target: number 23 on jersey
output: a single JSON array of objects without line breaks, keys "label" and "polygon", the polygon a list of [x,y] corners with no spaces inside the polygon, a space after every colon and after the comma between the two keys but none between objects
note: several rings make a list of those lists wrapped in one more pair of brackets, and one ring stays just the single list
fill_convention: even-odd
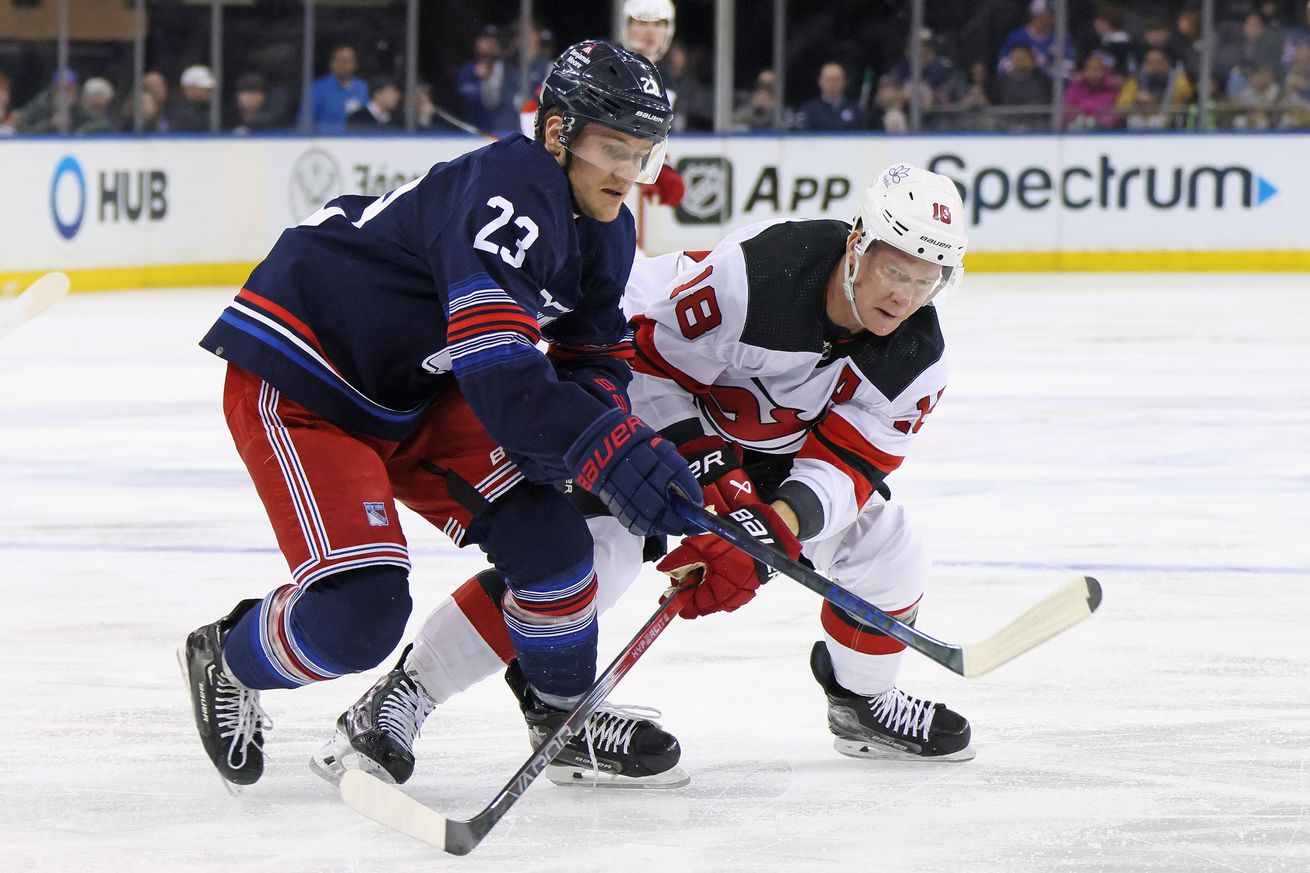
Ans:
[{"label": "number 23 on jersey", "polygon": [[[514,268],[522,267],[528,250],[539,237],[538,225],[529,217],[523,214],[514,219],[515,208],[512,202],[501,196],[493,196],[485,204],[498,210],[499,214],[479,230],[474,239],[473,248],[493,254],[498,254],[505,263]],[[515,227],[522,230],[523,234],[515,239],[515,247],[512,252],[507,246],[497,244],[489,239],[493,234],[510,223],[512,218]]]}]

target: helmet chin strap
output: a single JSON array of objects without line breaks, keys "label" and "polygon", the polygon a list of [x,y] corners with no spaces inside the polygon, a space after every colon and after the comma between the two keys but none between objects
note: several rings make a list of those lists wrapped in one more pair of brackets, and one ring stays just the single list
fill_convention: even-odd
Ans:
[{"label": "helmet chin strap", "polygon": [[577,200],[571,176],[571,171],[573,164],[573,153],[566,148],[564,150],[564,162],[561,168],[565,175],[567,184],[572,212],[576,216],[581,216],[585,215],[580,205]]},{"label": "helmet chin strap", "polygon": [[854,284],[858,275],[860,255],[857,249],[852,260],[850,254],[844,255],[844,272],[843,291],[855,322],[865,330],[869,329],[860,316],[856,305],[854,293]]}]

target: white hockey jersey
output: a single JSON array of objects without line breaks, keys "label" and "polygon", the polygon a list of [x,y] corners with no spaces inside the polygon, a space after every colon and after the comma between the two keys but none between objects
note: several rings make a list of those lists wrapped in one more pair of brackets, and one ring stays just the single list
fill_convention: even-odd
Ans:
[{"label": "white hockey jersey", "polygon": [[922,307],[886,338],[863,332],[850,337],[825,316],[826,282],[840,259],[851,226],[838,220],[769,222],[740,229],[708,253],[678,253],[636,262],[625,293],[624,307],[635,328],[637,354],[630,394],[635,412],[657,429],[696,419],[703,430],[758,452],[795,455],[788,481],[802,484],[818,498],[823,517],[819,529],[807,532],[806,540],[823,539],[849,526],[885,477],[899,467],[914,438],[945,389],[944,343],[934,307]]}]

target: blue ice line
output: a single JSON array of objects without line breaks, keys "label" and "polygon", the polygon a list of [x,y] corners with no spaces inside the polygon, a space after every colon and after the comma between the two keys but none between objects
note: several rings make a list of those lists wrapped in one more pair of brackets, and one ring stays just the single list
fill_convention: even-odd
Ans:
[{"label": "blue ice line", "polygon": [[1099,562],[1095,563],[1069,564],[1029,561],[938,560],[934,560],[932,565],[943,567],[999,569],[1083,571],[1092,572],[1110,571],[1125,572],[1144,572],[1222,574],[1301,575],[1310,577],[1310,566],[1262,566],[1169,564],[1142,564]]},{"label": "blue ice line", "polygon": [[[937,567],[1030,570],[1055,570],[1077,572],[1104,572],[1218,574],[1287,575],[1310,576],[1310,566],[1266,566],[1126,563],[1104,562],[1069,564],[1032,561],[944,560],[933,561]],[[279,554],[277,548],[175,544],[75,543],[65,542],[0,542],[0,551],[36,551],[199,554]],[[431,550],[410,550],[413,555],[428,556],[448,553]]]}]

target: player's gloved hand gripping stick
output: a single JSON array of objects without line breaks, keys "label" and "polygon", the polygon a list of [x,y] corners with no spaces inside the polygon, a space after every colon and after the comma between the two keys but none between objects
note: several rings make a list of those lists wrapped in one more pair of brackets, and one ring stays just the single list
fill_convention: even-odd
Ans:
[{"label": "player's gloved hand gripping stick", "polygon": [[612,514],[634,534],[640,535],[696,533],[670,508],[669,499],[671,489],[699,503],[702,491],[691,471],[672,443],[662,438],[638,417],[618,409],[612,409],[598,417],[574,442],[565,456],[566,464],[575,472],[574,481],[577,486],[600,497]]},{"label": "player's gloved hand gripping stick", "polygon": [[[689,537],[657,564],[657,569],[678,580],[693,578],[701,580],[679,616],[690,619],[717,612],[732,612],[754,598],[759,586],[769,581],[779,572],[769,564],[735,547],[731,541],[712,532]],[[743,534],[793,561],[801,555],[801,544],[769,505],[758,503],[742,506],[726,514]]]},{"label": "player's gloved hand gripping stick", "polygon": [[1099,607],[1102,597],[1101,585],[1091,576],[1080,576],[1072,579],[993,635],[972,644],[960,645],[943,642],[898,620],[754,536],[730,517],[720,517],[681,497],[673,496],[673,510],[685,519],[731,543],[745,553],[804,585],[871,626],[962,676],[973,677],[985,674],[1086,618]]}]

